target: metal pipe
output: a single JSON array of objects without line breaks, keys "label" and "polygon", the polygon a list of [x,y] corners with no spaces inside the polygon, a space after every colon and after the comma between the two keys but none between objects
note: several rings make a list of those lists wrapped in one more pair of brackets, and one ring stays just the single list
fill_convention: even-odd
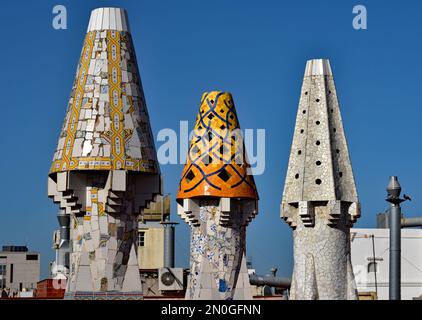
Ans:
[{"label": "metal pipe", "polygon": [[[404,228],[418,227],[422,227],[422,217],[418,217],[406,218],[402,217],[401,220],[401,227]],[[387,209],[385,213],[381,213],[377,214],[377,228],[389,228],[389,211],[391,210]]]},{"label": "metal pipe", "polygon": [[249,277],[251,286],[252,285],[261,286],[267,285],[271,287],[283,288],[285,289],[290,288],[291,283],[291,279],[290,278],[286,278],[269,276],[259,276],[254,274]]},{"label": "metal pipe", "polygon": [[56,262],[58,266],[62,266],[68,269],[69,267],[69,259],[70,237],[70,216],[62,211],[56,216],[59,222],[60,228],[60,242],[58,250],[58,256]]},{"label": "metal pipe", "polygon": [[174,268],[175,262],[174,248],[175,244],[175,229],[174,225],[179,224],[177,223],[166,221],[164,221],[160,223],[164,225],[164,263],[163,267],[168,268]]},{"label": "metal pipe", "polygon": [[399,204],[393,205],[392,203],[390,218],[390,272],[389,276],[390,286],[390,300],[400,300],[401,271],[401,218],[401,209]]},{"label": "metal pipe", "polygon": [[391,176],[387,189],[388,197],[386,201],[390,203],[389,225],[390,231],[390,241],[389,264],[389,300],[401,300],[401,210],[400,203],[405,200],[400,199],[401,187],[396,176]]},{"label": "metal pipe", "polygon": [[372,240],[373,253],[373,257],[374,269],[375,267],[374,273],[375,287],[377,298],[378,296],[378,292],[377,275],[377,266],[375,250],[375,237],[373,233],[371,236]]},{"label": "metal pipe", "polygon": [[412,227],[422,227],[422,217],[415,217],[411,218],[402,218],[401,221],[401,225],[403,228]]}]

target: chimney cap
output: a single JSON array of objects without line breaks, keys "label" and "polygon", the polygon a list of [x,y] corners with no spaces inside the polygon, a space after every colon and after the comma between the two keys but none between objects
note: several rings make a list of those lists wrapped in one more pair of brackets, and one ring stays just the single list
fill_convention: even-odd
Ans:
[{"label": "chimney cap", "polygon": [[398,180],[397,176],[391,176],[387,187],[388,198],[391,199],[398,199],[400,196],[401,190],[401,186]]},{"label": "chimney cap", "polygon": [[307,61],[304,78],[305,77],[314,76],[319,76],[323,75],[332,76],[332,72],[329,60],[327,59],[312,59]]},{"label": "chimney cap", "polygon": [[107,7],[103,8],[99,8],[92,10],[87,30],[87,32],[94,31],[110,30],[114,30],[122,32],[130,32],[127,14],[126,10],[122,8],[116,8]]}]

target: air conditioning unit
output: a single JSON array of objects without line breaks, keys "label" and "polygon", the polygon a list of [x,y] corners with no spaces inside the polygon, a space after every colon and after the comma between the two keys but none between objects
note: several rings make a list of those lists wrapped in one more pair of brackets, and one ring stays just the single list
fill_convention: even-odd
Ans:
[{"label": "air conditioning unit", "polygon": [[159,271],[159,276],[158,280],[159,284],[159,290],[164,291],[180,291],[184,289],[183,276],[183,268],[160,268]]}]

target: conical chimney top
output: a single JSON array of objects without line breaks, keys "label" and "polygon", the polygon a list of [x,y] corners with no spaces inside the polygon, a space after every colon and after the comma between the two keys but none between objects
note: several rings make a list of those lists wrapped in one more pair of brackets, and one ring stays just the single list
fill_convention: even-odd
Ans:
[{"label": "conical chimney top", "polygon": [[307,61],[300,100],[296,118],[296,122],[285,185],[283,199],[284,203],[296,203],[300,201],[318,201],[339,200],[351,202],[358,202],[357,195],[348,149],[347,142],[343,126],[337,94],[332,72],[329,61],[324,59],[314,59]]},{"label": "conical chimney top", "polygon": [[178,201],[182,199],[208,196],[215,197],[259,199],[253,176],[249,174],[250,168],[247,158],[233,99],[231,93],[218,91],[211,91],[203,94],[188,154],[188,159],[183,171],[177,196]]},{"label": "conical chimney top", "polygon": [[133,43],[129,32],[129,27],[126,10],[118,8],[99,8],[92,11],[76,75],[68,105],[67,112],[51,167],[50,174],[58,172],[77,170],[124,170],[149,173],[159,173],[159,169],[147,108],[137,64]]}]

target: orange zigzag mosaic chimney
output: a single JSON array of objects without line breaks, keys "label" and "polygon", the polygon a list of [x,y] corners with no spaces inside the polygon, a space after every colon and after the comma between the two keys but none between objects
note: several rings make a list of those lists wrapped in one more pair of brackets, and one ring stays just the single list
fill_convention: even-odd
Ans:
[{"label": "orange zigzag mosaic chimney", "polygon": [[253,177],[248,163],[234,103],[230,93],[215,91],[203,94],[189,150],[188,159],[183,171],[177,196],[178,206],[178,214],[191,226],[190,271],[186,295],[186,299],[236,299],[240,300],[252,298],[245,258],[246,238],[246,227],[257,213],[258,203],[258,195]]},{"label": "orange zigzag mosaic chimney", "polygon": [[177,200],[205,196],[217,197],[259,199],[253,176],[248,174],[249,167],[243,141],[239,135],[240,127],[232,95],[226,92],[213,91],[208,93],[204,93],[202,97],[199,111],[194,128],[194,133],[189,150],[186,163],[182,175],[177,196]]}]

